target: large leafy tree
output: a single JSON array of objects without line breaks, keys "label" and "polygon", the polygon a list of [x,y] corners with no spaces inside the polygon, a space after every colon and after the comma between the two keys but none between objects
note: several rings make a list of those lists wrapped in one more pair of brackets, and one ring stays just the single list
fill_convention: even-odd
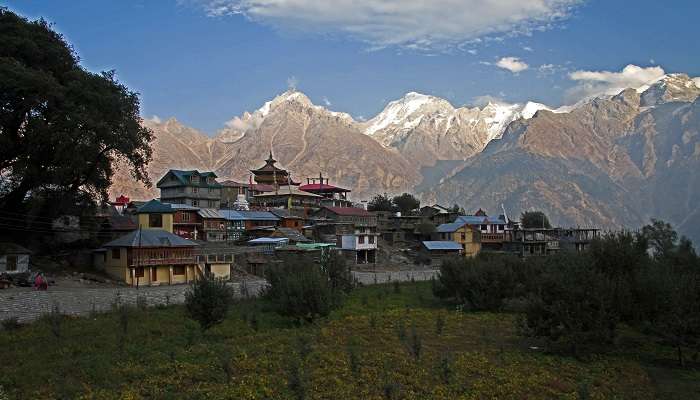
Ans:
[{"label": "large leafy tree", "polygon": [[541,211],[526,211],[521,214],[521,225],[525,228],[551,228],[550,222],[547,216]]},{"label": "large leafy tree", "polygon": [[73,202],[77,199],[88,200],[106,198],[117,161],[128,167],[135,179],[150,185],[146,167],[152,156],[150,144],[153,139],[152,132],[141,125],[138,96],[116,80],[114,72],[92,73],[82,68],[71,46],[44,20],[30,21],[4,8],[0,8],[0,119],[0,210],[20,211],[30,196],[40,194]]},{"label": "large leafy tree", "polygon": [[403,215],[407,215],[420,207],[420,201],[412,195],[408,193],[404,193],[400,195],[395,197],[394,197],[392,201],[396,207]]},{"label": "large leafy tree", "polygon": [[388,212],[394,211],[394,206],[390,197],[386,194],[377,194],[370,200],[367,207],[369,211],[390,211]]}]

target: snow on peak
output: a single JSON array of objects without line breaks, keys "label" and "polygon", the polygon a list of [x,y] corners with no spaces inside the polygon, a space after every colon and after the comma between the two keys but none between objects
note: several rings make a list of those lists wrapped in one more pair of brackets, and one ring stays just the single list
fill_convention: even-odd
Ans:
[{"label": "snow on peak", "polygon": [[454,112],[454,107],[446,100],[436,97],[415,92],[409,92],[399,99],[389,102],[382,112],[367,122],[365,130],[365,134],[372,136],[384,129],[391,126],[400,126],[404,129],[410,129],[414,128],[418,125],[425,115],[438,113],[449,114]]}]

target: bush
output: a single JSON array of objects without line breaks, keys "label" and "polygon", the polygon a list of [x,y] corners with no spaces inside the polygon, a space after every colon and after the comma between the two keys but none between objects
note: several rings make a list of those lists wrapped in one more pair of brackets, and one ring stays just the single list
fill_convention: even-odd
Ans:
[{"label": "bush", "polygon": [[233,301],[234,297],[233,288],[227,284],[224,280],[213,277],[210,273],[193,282],[188,290],[185,294],[185,305],[188,316],[199,323],[201,330],[205,331],[217,324],[223,322]]},{"label": "bush", "polygon": [[265,291],[264,296],[272,302],[280,315],[293,317],[307,322],[311,322],[319,317],[325,317],[334,309],[342,305],[343,295],[342,284],[337,284],[336,289],[325,269],[312,264],[308,264],[301,260],[290,259],[281,264],[269,267],[266,272],[266,278],[269,284]]},{"label": "bush", "polygon": [[11,331],[18,330],[21,326],[17,317],[11,317],[9,318],[3,319],[0,324],[4,330],[9,331]]},{"label": "bush", "polygon": [[530,294],[524,317],[521,321],[521,332],[529,336],[546,338],[552,347],[562,347],[578,357],[582,350],[592,346],[610,343],[614,337],[619,313],[614,307],[613,295],[614,291],[610,279],[603,273],[591,267],[590,258],[584,255],[566,254],[554,257],[547,262],[544,273],[540,276],[537,290]]}]

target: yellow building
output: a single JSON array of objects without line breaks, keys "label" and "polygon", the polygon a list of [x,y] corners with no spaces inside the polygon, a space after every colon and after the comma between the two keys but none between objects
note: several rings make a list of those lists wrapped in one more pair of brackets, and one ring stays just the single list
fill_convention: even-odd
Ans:
[{"label": "yellow building", "polygon": [[197,264],[195,250],[198,245],[194,242],[180,237],[172,233],[173,223],[173,211],[170,206],[153,199],[137,210],[138,229],[104,245],[107,251],[104,257],[104,268],[107,273],[118,280],[134,286],[141,285],[155,285],[185,283],[192,281],[204,273],[201,267]]},{"label": "yellow building", "polygon": [[481,250],[481,233],[476,227],[465,222],[460,222],[459,220],[456,222],[439,225],[436,231],[437,239],[441,241],[453,241],[460,244],[462,246],[463,250],[462,254],[467,257],[475,257]]}]

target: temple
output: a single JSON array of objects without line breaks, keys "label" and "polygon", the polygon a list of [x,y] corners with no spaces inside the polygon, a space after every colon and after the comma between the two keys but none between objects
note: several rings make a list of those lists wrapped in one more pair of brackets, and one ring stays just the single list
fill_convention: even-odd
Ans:
[{"label": "temple", "polygon": [[251,170],[254,176],[255,182],[259,184],[270,185],[277,187],[291,185],[297,186],[301,183],[292,181],[288,171],[284,169],[279,168],[274,164],[277,162],[273,157],[271,150],[269,156],[270,157],[266,160],[266,164],[262,167],[256,170]]},{"label": "temple", "polygon": [[322,196],[321,205],[329,207],[352,207],[352,203],[348,198],[348,194],[351,190],[331,185],[330,186],[328,178],[324,178],[320,173],[318,178],[307,178],[307,184],[303,185],[299,187],[300,190]]}]

